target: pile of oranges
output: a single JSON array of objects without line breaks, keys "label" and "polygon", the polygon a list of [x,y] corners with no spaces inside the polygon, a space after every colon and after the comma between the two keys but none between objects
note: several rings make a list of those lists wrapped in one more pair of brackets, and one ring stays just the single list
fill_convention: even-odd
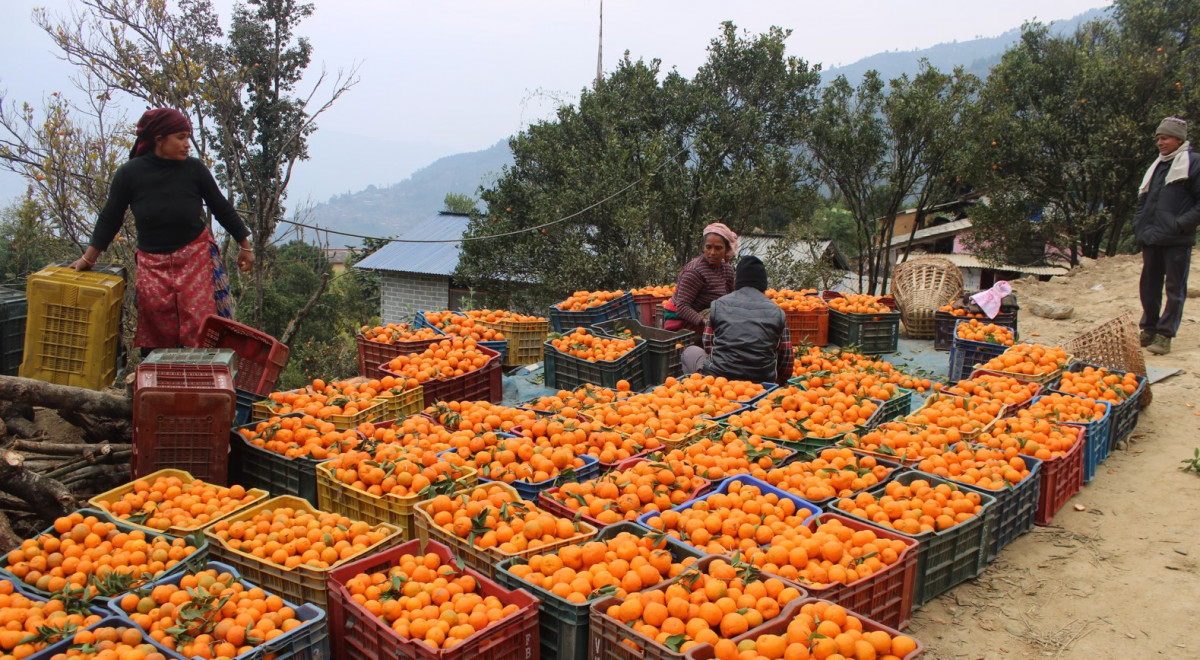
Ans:
[{"label": "pile of oranges", "polygon": [[699,477],[712,481],[717,481],[730,476],[747,474],[756,469],[766,469],[785,460],[794,452],[758,435],[748,435],[741,430],[726,429],[716,438],[703,436],[695,442],[669,450],[650,453],[645,458],[656,463],[667,463],[679,461],[692,467]]},{"label": "pile of oranges", "polygon": [[1026,461],[1020,456],[1016,447],[1009,447],[1002,449],[987,447],[974,447],[962,441],[941,455],[926,458],[917,464],[917,469],[933,475],[990,490],[998,490],[1015,485],[1030,475]]},{"label": "pile of oranges", "polygon": [[[784,605],[803,596],[801,590],[779,578],[766,575],[758,575],[750,567],[732,564],[723,557],[705,558],[706,566],[688,568],[669,584],[645,591],[630,593],[622,600],[607,607],[605,614],[637,634],[677,653],[685,653],[698,644],[714,644],[741,634],[780,614]],[[623,642],[640,652],[646,642],[642,640],[627,639]]]},{"label": "pile of oranges", "polygon": [[1007,376],[984,373],[973,378],[961,380],[951,387],[943,391],[948,394],[967,397],[978,397],[996,399],[1011,409],[1015,408],[1029,401],[1038,394],[1041,388],[1035,383],[1023,381]]},{"label": "pile of oranges", "polygon": [[360,554],[377,545],[394,530],[388,526],[373,527],[366,522],[353,520],[339,514],[299,509],[286,506],[273,506],[269,504],[247,520],[220,520],[206,531],[227,547],[288,569],[303,566],[324,570],[341,561]]},{"label": "pile of oranges", "polygon": [[809,510],[800,507],[792,500],[763,490],[757,486],[739,481],[728,482],[728,493],[712,493],[696,501],[688,508],[681,511],[669,510],[649,518],[645,524],[678,540],[710,554],[728,554],[747,551],[760,545],[772,543],[776,535],[785,534],[789,528],[799,527],[812,515]]},{"label": "pile of oranges", "polygon": [[804,390],[794,387],[788,387],[773,392],[759,402],[754,409],[732,415],[728,420],[729,427],[744,429],[748,433],[790,441],[798,441],[804,438],[832,438],[854,430],[868,421],[879,407],[874,400],[854,396],[838,390],[816,389]]},{"label": "pile of oranges", "polygon": [[878,454],[886,458],[909,462],[925,457],[940,454],[947,448],[962,440],[962,435],[957,429],[932,426],[918,427],[899,422],[888,422],[855,438],[852,434],[841,442],[845,445],[859,450]]},{"label": "pile of oranges", "polygon": [[493,324],[520,323],[546,323],[546,319],[543,317],[521,314],[505,310],[493,310],[484,309],[480,310],[467,310],[460,313],[478,322]]},{"label": "pile of oranges", "polygon": [[258,497],[239,485],[223,487],[196,480],[186,484],[177,476],[160,476],[151,481],[140,479],[133,482],[130,490],[114,501],[100,501],[99,506],[117,519],[164,531],[172,527],[183,528],[199,528],[216,519],[255,501]]},{"label": "pile of oranges", "polygon": [[408,379],[414,379],[419,383],[435,380],[446,380],[480,369],[487,365],[489,357],[480,351],[474,339],[456,336],[430,345],[423,353],[398,356],[388,363],[387,370]]},{"label": "pile of oranges", "polygon": [[1020,412],[1036,418],[1059,422],[1067,422],[1086,423],[1103,419],[1109,409],[1109,403],[1090,398],[1081,397],[1052,392],[1037,399],[1026,409]]},{"label": "pile of oranges", "polygon": [[445,455],[451,463],[469,466],[477,470],[479,478],[493,481],[535,483],[543,483],[562,476],[569,471],[577,470],[586,466],[586,462],[570,447],[553,448],[538,444],[525,437],[511,438],[499,437],[489,433],[484,437],[494,439],[494,443],[474,452],[470,446],[460,446],[451,454]]},{"label": "pile of oranges", "polygon": [[625,520],[635,520],[638,516],[651,511],[664,511],[687,501],[710,482],[696,474],[695,468],[688,463],[676,460],[662,462],[641,460],[626,468],[613,471],[599,478],[577,483],[568,483],[545,495],[569,510],[579,512],[604,526]]},{"label": "pile of oranges", "polygon": [[195,553],[197,548],[186,539],[161,536],[150,538],[140,530],[122,532],[115,524],[90,515],[75,512],[55,520],[51,530],[33,539],[27,539],[6,555],[4,568],[27,584],[43,592],[57,592],[68,586],[74,589],[83,589],[86,596],[110,597],[150,581]]},{"label": "pile of oranges", "polygon": [[[923,392],[940,387],[929,380],[904,373],[889,362],[849,351],[842,350],[827,352],[818,347],[809,347],[807,351],[798,354],[793,364],[793,376],[800,377],[842,378],[843,373],[865,373],[885,383],[890,383],[906,389]],[[884,398],[868,394],[874,398]]]},{"label": "pile of oranges", "polygon": [[1035,418],[1027,413],[1015,417],[1000,419],[990,432],[982,434],[977,438],[976,443],[982,445],[1006,451],[1015,448],[1018,453],[1045,460],[1063,456],[1078,442],[1081,430],[1078,426],[1060,425],[1048,420]]},{"label": "pile of oranges", "polygon": [[78,630],[71,638],[71,646],[66,652],[50,656],[50,660],[165,660],[165,656],[153,645],[145,641],[142,634],[136,627],[118,626],[107,626],[89,630]]},{"label": "pile of oranges", "polygon": [[1038,376],[1051,374],[1065,368],[1070,358],[1061,347],[1049,347],[1036,344],[1016,344],[1008,349],[1002,354],[981,365],[981,369],[1001,371],[1007,373]]},{"label": "pile of oranges", "polygon": [[1105,367],[1085,366],[1080,372],[1067,371],[1062,374],[1061,380],[1055,389],[1064,393],[1094,399],[1101,399],[1115,403],[1123,401],[1136,392],[1138,385],[1137,376],[1131,372],[1127,372],[1120,376],[1111,372]]},{"label": "pile of oranges", "polygon": [[435,649],[451,649],[477,632],[492,626],[518,612],[518,605],[503,603],[500,597],[483,593],[479,580],[433,553],[421,555],[404,554],[385,572],[361,573],[347,580],[345,585],[352,599],[386,623],[401,638],[426,644]]},{"label": "pile of oranges", "polygon": [[946,395],[933,395],[922,408],[904,418],[904,422],[912,426],[933,426],[945,429],[955,429],[961,433],[968,434],[980,431],[991,424],[1003,414],[1004,404],[995,399],[973,397],[969,398]]},{"label": "pile of oranges", "polygon": [[577,537],[582,533],[593,530],[570,520],[554,516],[521,500],[510,487],[490,482],[454,496],[440,495],[422,505],[432,518],[435,525],[446,533],[480,549],[493,549],[508,555],[549,545],[556,542]]},{"label": "pile of oranges", "polygon": [[567,545],[551,553],[530,556],[527,563],[515,563],[508,569],[516,577],[553,593],[572,603],[582,603],[609,595],[624,598],[630,594],[659,584],[678,575],[696,560],[690,556],[676,562],[663,539],[654,540],[649,536],[637,536],[628,532],[622,532],[604,541],[592,541],[579,545]]},{"label": "pile of oranges", "polygon": [[638,342],[633,337],[617,338],[602,337],[580,327],[571,332],[551,339],[551,345],[561,353],[592,362],[616,360],[636,348]]},{"label": "pile of oranges", "polygon": [[817,290],[804,290],[796,291],[788,289],[774,290],[769,288],[764,294],[785,311],[797,312],[818,311],[827,309],[827,305],[822,298],[815,294]]},{"label": "pile of oranges", "polygon": [[461,467],[439,457],[435,450],[389,444],[374,445],[374,451],[353,450],[342,453],[327,465],[336,480],[374,496],[391,495],[399,497],[428,496],[435,492],[451,492],[460,486],[459,480],[467,474]]},{"label": "pile of oranges", "polygon": [[982,500],[979,494],[973,491],[961,490],[944,483],[935,486],[925,479],[915,479],[906,485],[897,481],[889,482],[885,487],[884,495],[878,498],[868,492],[860,493],[854,497],[838,500],[836,504],[838,510],[849,515],[869,520],[878,525],[894,529],[904,534],[913,535],[944,530],[967,521],[982,511]]},{"label": "pile of oranges", "polygon": [[425,409],[425,413],[450,429],[469,430],[477,434],[488,431],[509,432],[515,427],[536,421],[539,417],[532,411],[495,404],[485,401],[465,402],[451,401],[438,403]]},{"label": "pile of oranges", "polygon": [[895,468],[879,463],[874,456],[857,454],[849,448],[831,447],[823,449],[814,460],[794,462],[767,470],[759,468],[752,471],[751,476],[783,490],[793,493],[811,502],[818,502],[835,497],[845,497],[883,482]]},{"label": "pile of oranges", "polygon": [[580,311],[601,305],[625,295],[625,291],[621,290],[614,291],[577,291],[563,301],[554,306],[561,311]]},{"label": "pile of oranges", "polygon": [[719,640],[714,646],[714,657],[718,660],[801,660],[809,658],[878,658],[882,660],[899,660],[918,650],[918,643],[907,635],[892,635],[882,630],[866,631],[862,620],[850,614],[841,606],[821,600],[803,603],[780,634],[765,634],[739,644],[729,639]]},{"label": "pile of oranges", "polygon": [[129,592],[117,603],[123,612],[150,638],[184,657],[215,658],[234,658],[301,626],[295,610],[276,595],[268,595],[261,588],[248,586],[229,573],[208,569],[182,575],[178,585],[158,584],[145,596]]},{"label": "pile of oranges", "polygon": [[957,317],[976,318],[984,318],[988,315],[972,302],[968,308],[963,306],[959,303],[951,303],[939,307],[937,311],[949,313]]},{"label": "pile of oranges", "polygon": [[335,415],[355,415],[361,410],[374,405],[381,391],[387,389],[380,380],[359,378],[328,383],[319,378],[313,380],[310,385],[296,390],[271,393],[268,397],[267,405],[272,415],[283,415],[294,412],[300,412],[321,419],[328,419]]},{"label": "pile of oranges", "polygon": [[675,293],[676,285],[656,285],[632,289],[631,293],[636,296],[651,296],[659,298],[669,298]]},{"label": "pile of oranges", "polygon": [[903,540],[883,538],[867,525],[858,524],[864,529],[856,529],[835,516],[824,514],[807,524],[790,528],[779,534],[767,546],[748,548],[744,554],[747,562],[769,573],[800,582],[818,589],[835,584],[848,585],[899,562],[908,546]]},{"label": "pile of oranges", "polygon": [[373,327],[364,325],[360,329],[361,334],[366,340],[378,343],[389,344],[412,341],[435,339],[442,337],[440,333],[431,328],[425,327],[418,328],[411,324],[405,323],[391,323],[384,326],[377,326]]},{"label": "pile of oranges", "polygon": [[254,429],[241,428],[237,431],[251,444],[288,458],[307,457],[316,460],[325,460],[357,446],[361,440],[359,433],[353,429],[338,431],[333,423],[305,415],[298,417],[274,417],[258,423]]},{"label": "pile of oranges", "polygon": [[958,323],[955,331],[958,338],[970,341],[1008,346],[1012,346],[1014,341],[1014,334],[1010,328],[991,323],[985,323],[975,319],[971,320],[965,323]]},{"label": "pile of oranges", "polygon": [[828,303],[828,308],[844,313],[858,313],[867,314],[892,313],[891,307],[881,301],[880,297],[864,294],[847,294],[831,299]]},{"label": "pile of oranges", "polygon": [[475,319],[456,312],[446,311],[439,312],[425,312],[425,317],[427,321],[448,335],[453,335],[472,338],[477,341],[504,341],[506,338],[504,334],[494,328],[476,323]]},{"label": "pile of oranges", "polygon": [[96,623],[101,617],[90,612],[85,602],[66,592],[44,602],[33,600],[15,590],[13,582],[0,579],[0,621],[4,622],[0,630],[0,656],[17,660],[27,657],[58,641],[73,628],[82,628]]}]

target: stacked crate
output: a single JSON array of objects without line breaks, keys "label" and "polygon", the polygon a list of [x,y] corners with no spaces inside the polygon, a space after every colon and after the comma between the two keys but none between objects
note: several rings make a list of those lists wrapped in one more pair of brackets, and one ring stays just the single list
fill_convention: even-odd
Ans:
[{"label": "stacked crate", "polygon": [[229,439],[236,408],[236,398],[228,366],[215,364],[143,364],[138,367],[135,381],[132,473],[135,478],[166,468],[185,470],[197,478],[213,483],[227,484]]},{"label": "stacked crate", "polygon": [[125,289],[123,271],[98,266],[90,271],[75,272],[72,268],[51,265],[28,277],[26,296],[28,304],[24,342],[24,356],[19,371],[20,376],[57,384],[100,390],[114,382],[117,370],[121,312]]}]

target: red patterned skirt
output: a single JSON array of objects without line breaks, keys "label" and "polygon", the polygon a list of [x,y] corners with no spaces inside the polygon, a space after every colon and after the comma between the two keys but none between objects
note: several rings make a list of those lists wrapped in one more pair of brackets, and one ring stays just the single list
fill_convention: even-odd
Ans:
[{"label": "red patterned skirt", "polygon": [[[169,254],[157,254],[137,250],[136,300],[138,313],[137,331],[133,343],[135,347],[156,348],[197,347],[202,324],[207,315],[219,313],[218,298],[222,294],[228,303],[228,289],[220,290],[224,280],[224,269],[220,267],[219,252],[211,233],[207,229],[191,243]],[[228,310],[222,310],[222,316],[228,316]]]}]

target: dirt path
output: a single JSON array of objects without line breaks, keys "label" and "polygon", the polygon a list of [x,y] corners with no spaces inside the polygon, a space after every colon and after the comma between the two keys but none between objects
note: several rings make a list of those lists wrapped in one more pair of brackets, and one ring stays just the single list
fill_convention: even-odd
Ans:
[{"label": "dirt path", "polygon": [[[1181,460],[1192,456],[1200,441],[1200,298],[1191,298],[1185,307],[1184,320],[1170,356],[1147,356],[1148,364],[1185,371],[1153,387],[1154,402],[1143,411],[1128,450],[1118,450],[1100,467],[1096,479],[1062,508],[1051,527],[1037,527],[1005,548],[998,560],[977,579],[961,585],[916,612],[910,631],[927,645],[929,658],[1071,658],[1196,657],[1200,649],[1200,476],[1180,471]],[[1137,290],[1141,256],[1124,256],[1085,264],[1070,276],[1047,282],[1018,282],[1015,287],[1023,303],[1020,321],[1021,336],[1045,343],[1067,340],[1128,309],[1140,313]],[[1042,319],[1027,311],[1031,298],[1074,305],[1074,317],[1061,321]]]}]

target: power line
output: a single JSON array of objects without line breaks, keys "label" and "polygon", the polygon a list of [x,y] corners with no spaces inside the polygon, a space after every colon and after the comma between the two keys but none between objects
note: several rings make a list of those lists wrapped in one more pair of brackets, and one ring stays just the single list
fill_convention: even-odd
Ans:
[{"label": "power line", "polygon": [[[623,194],[642,182],[644,178],[638,178],[610,195],[576,212],[561,218],[535,226],[509,232],[479,236],[432,240],[388,238],[375,237],[334,230],[286,219],[280,221],[294,226],[337,235],[363,239],[383,241],[390,243],[458,243],[470,241],[488,240],[522,234],[543,229],[575,218],[614,199]],[[671,163],[680,155],[686,152],[686,147],[665,160],[651,172],[656,172],[664,168]]]}]

